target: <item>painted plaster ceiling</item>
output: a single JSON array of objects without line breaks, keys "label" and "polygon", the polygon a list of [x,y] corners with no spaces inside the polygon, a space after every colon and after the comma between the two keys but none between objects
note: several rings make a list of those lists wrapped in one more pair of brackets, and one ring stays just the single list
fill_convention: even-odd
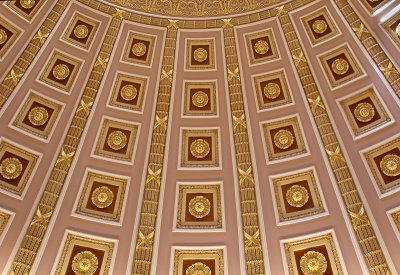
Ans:
[{"label": "painted plaster ceiling", "polygon": [[400,123],[400,2],[396,0],[270,0],[142,0],[19,0],[0,3],[0,273],[10,275],[40,274],[225,275],[297,274],[302,275],[357,274],[392,275],[400,274]]}]

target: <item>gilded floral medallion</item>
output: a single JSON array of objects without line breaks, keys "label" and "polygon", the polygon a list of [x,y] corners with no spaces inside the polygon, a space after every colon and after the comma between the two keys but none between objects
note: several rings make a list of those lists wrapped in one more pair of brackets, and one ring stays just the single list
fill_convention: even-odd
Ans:
[{"label": "gilded floral medallion", "polygon": [[291,206],[299,208],[303,206],[307,203],[309,199],[309,195],[307,190],[304,186],[294,185],[288,189],[286,193],[286,199],[287,201]]},{"label": "gilded floral medallion", "polygon": [[113,150],[118,151],[122,149],[126,146],[127,142],[127,138],[125,134],[121,131],[114,131],[110,133],[108,139],[107,138],[107,143]]},{"label": "gilded floral medallion", "polygon": [[324,33],[327,30],[328,26],[325,20],[322,20],[318,19],[320,20],[315,20],[312,25],[312,28],[315,33],[320,34]]},{"label": "gilded floral medallion", "polygon": [[350,67],[350,66],[347,60],[340,58],[339,58],[335,60],[334,61],[332,64],[332,69],[335,74],[339,75],[343,75],[347,73]]},{"label": "gilded floral medallion", "polygon": [[22,7],[26,9],[31,9],[35,4],[35,0],[21,0],[19,1]]},{"label": "gilded floral medallion", "polygon": [[386,175],[390,177],[395,177],[399,175],[400,175],[400,156],[392,154],[389,154],[384,156],[380,163],[380,167],[382,172]]},{"label": "gilded floral medallion", "polygon": [[294,139],[293,135],[290,131],[286,130],[279,130],[274,136],[274,143],[277,148],[284,150],[290,148],[293,144],[294,143]]},{"label": "gilded floral medallion", "polygon": [[193,52],[193,56],[194,60],[200,63],[204,62],[207,59],[208,55],[208,51],[203,48],[198,48]]},{"label": "gilded floral medallion", "polygon": [[268,42],[265,40],[259,40],[254,44],[254,48],[255,52],[262,55],[266,54],[269,50],[270,48]]},{"label": "gilded floral medallion", "polygon": [[369,103],[363,102],[361,103],[359,103],[354,110],[354,114],[357,120],[361,122],[368,122],[370,121],[374,118],[375,114],[375,110],[374,106]]},{"label": "gilded floral medallion", "polygon": [[324,274],[327,269],[328,263],[327,265],[327,261],[325,257],[322,253],[315,251],[309,251],[303,255],[300,260],[300,266],[303,273],[309,275],[320,275]]},{"label": "gilded floral medallion", "polygon": [[98,260],[95,254],[90,251],[84,251],[75,255],[72,262],[72,268],[73,272],[77,275],[91,275],[95,273],[98,267]]},{"label": "gilded floral medallion", "polygon": [[74,31],[73,31],[75,36],[80,39],[83,39],[87,37],[89,33],[89,31],[86,25],[80,24],[81,25],[77,25],[74,29]]},{"label": "gilded floral medallion", "polygon": [[58,80],[63,80],[67,79],[70,74],[70,71],[67,65],[63,64],[59,64],[55,66],[53,70],[53,76]]},{"label": "gilded floral medallion", "polygon": [[127,101],[131,101],[134,100],[137,96],[138,92],[136,87],[132,85],[128,84],[128,85],[123,86],[120,92],[122,98]]},{"label": "gilded floral medallion", "polygon": [[107,187],[106,186],[102,186],[97,188],[93,191],[91,198],[92,203],[97,207],[103,209],[101,208],[105,208],[111,205],[113,201],[114,197],[114,195],[112,191]]},{"label": "gilded floral medallion", "polygon": [[0,165],[0,174],[6,179],[14,179],[20,176],[21,173],[23,168],[22,164],[19,159],[18,159],[14,157],[10,157],[12,158],[7,158],[2,161]]},{"label": "gilded floral medallion", "polygon": [[200,159],[204,158],[208,156],[210,152],[210,146],[208,142],[206,140],[202,139],[197,139],[191,143],[190,147],[190,151],[193,156],[199,159]]},{"label": "gilded floral medallion", "polygon": [[194,93],[192,97],[192,101],[193,105],[199,108],[203,108],[204,107],[208,104],[209,100],[209,99],[208,95],[204,92],[203,91],[199,91],[195,93]]},{"label": "gilded floral medallion", "polygon": [[281,94],[281,90],[279,85],[275,83],[269,83],[264,87],[263,92],[266,98],[271,99],[276,99]]},{"label": "gilded floral medallion", "polygon": [[138,42],[133,45],[131,50],[134,55],[138,57],[141,57],[145,55],[147,50],[147,46],[143,43],[142,42]]},{"label": "gilded floral medallion", "polygon": [[398,36],[400,36],[400,23],[398,23],[395,31]]},{"label": "gilded floral medallion", "polygon": [[209,214],[211,209],[211,204],[209,200],[206,197],[202,196],[197,196],[193,198],[192,198],[189,203],[189,211],[191,215],[199,219],[203,218]]},{"label": "gilded floral medallion", "polygon": [[186,270],[186,275],[212,275],[211,269],[205,264],[200,262],[197,262],[193,264]]},{"label": "gilded floral medallion", "polygon": [[4,44],[6,41],[8,37],[6,32],[2,29],[0,29],[0,45]]},{"label": "gilded floral medallion", "polygon": [[47,111],[44,107],[34,107],[29,111],[28,118],[31,124],[35,126],[41,126],[45,124],[48,120],[49,119],[49,115]]}]

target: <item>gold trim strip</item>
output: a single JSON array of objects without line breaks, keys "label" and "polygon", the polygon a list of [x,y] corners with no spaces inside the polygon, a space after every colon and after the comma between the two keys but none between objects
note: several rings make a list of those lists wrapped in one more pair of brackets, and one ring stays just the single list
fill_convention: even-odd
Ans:
[{"label": "gold trim strip", "polygon": [[241,80],[235,40],[235,35],[233,25],[230,21],[224,20],[223,31],[227,72],[233,129],[233,134],[235,150],[239,181],[239,191],[241,210],[244,250],[247,274],[265,274],[265,269],[263,255],[263,245],[260,238],[260,234],[264,234],[260,230],[255,186],[250,148],[245,114],[245,110]]},{"label": "gold trim strip", "polygon": [[163,167],[168,125],[168,118],[173,78],[174,62],[178,29],[178,22],[171,20],[167,26],[167,30],[160,83],[159,88],[155,113],[155,119],[153,128],[151,144],[147,169],[148,169],[147,175],[144,183],[143,201],[142,201],[140,218],[138,226],[137,237],[133,262],[132,274],[136,275],[149,274],[151,269],[152,260],[153,256],[154,236],[156,229],[157,215],[158,211],[162,171]]},{"label": "gold trim strip", "polygon": [[400,73],[393,64],[388,56],[384,51],[375,38],[370,32],[364,23],[352,7],[347,0],[334,0],[336,4],[346,20],[356,35],[378,67],[383,75],[389,83],[399,98],[400,98]]},{"label": "gold trim strip", "polygon": [[281,10],[277,10],[277,15],[280,21],[283,31],[300,79],[311,110],[329,160],[345,205],[347,209],[347,215],[351,220],[353,228],[363,254],[365,262],[369,270],[370,274],[374,274],[378,275],[385,274],[390,271],[385,257],[365,209],[344,156],[341,152],[341,148],[336,134],[332,126],[330,118],[326,110],[320,93],[318,89],[299,40],[289,16],[288,11],[293,9],[289,3],[288,5],[282,6]]},{"label": "gold trim strip", "polygon": [[115,16],[111,22],[110,26],[106,34],[96,61],[91,72],[80,102],[72,121],[55,165],[50,176],[30,224],[27,229],[21,242],[19,248],[8,273],[9,274],[21,275],[28,274],[34,262],[45,235],[47,231],[47,227],[52,217],[67,176],[69,172],[71,163],[75,155],[77,149],[94,101],[97,95],[101,83],[119,31],[122,21],[122,17]]},{"label": "gold trim strip", "polygon": [[39,28],[37,32],[32,38],[11,69],[3,80],[0,84],[0,111],[8,99],[13,92],[26,71],[32,63],[35,58],[42,47],[45,41],[49,36],[60,18],[61,17],[70,1],[71,0],[59,0],[55,5]]}]

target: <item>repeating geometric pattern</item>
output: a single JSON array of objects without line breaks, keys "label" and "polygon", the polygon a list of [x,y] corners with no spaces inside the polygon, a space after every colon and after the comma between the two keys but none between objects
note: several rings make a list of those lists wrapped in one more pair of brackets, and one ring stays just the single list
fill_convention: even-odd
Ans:
[{"label": "repeating geometric pattern", "polygon": [[224,274],[393,274],[400,270],[395,258],[400,250],[398,205],[400,170],[399,119],[400,79],[398,49],[400,45],[400,18],[393,1],[310,0],[232,1],[180,1],[60,0],[56,1],[20,0],[0,4],[0,200],[0,262],[0,271],[6,274],[132,274],[137,275],[167,273],[179,275]]}]

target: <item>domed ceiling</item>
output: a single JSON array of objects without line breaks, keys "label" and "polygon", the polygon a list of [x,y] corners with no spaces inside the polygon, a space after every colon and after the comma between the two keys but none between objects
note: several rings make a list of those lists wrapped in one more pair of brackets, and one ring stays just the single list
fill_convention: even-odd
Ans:
[{"label": "domed ceiling", "polygon": [[19,0],[0,3],[0,273],[10,275],[40,274],[227,275],[296,274],[303,275],[354,274],[394,275],[400,273],[400,79],[400,2],[385,0],[294,0],[282,1],[224,0],[218,1],[196,0]]}]

